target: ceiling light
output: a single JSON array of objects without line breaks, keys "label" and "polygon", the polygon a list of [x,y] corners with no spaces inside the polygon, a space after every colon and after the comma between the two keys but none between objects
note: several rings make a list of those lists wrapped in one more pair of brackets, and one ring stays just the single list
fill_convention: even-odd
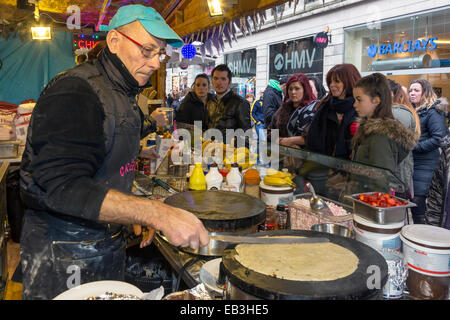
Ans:
[{"label": "ceiling light", "polygon": [[39,0],[35,0],[35,7],[34,16],[36,23],[36,25],[31,27],[31,32],[33,41],[34,40],[51,40],[52,38],[51,26],[43,26],[39,24],[40,17],[39,6]]},{"label": "ceiling light", "polygon": [[35,40],[51,40],[52,38],[52,36],[51,27],[47,26],[33,26],[32,28],[31,26],[32,39]]},{"label": "ceiling light", "polygon": [[223,13],[220,2],[219,0],[207,0],[210,16],[219,16],[223,15]]}]

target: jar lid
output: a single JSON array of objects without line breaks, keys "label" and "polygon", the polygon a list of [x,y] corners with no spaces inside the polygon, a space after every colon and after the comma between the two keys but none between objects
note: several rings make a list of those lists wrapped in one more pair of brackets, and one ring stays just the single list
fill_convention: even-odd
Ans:
[{"label": "jar lid", "polygon": [[293,188],[289,186],[270,186],[266,185],[262,180],[260,183],[260,188],[263,188],[267,190],[278,191],[293,191]]},{"label": "jar lid", "polygon": [[213,163],[209,166],[212,167],[218,167],[217,163]]},{"label": "jar lid", "polygon": [[233,167],[237,168],[240,166],[236,163],[232,163],[234,164],[231,164],[231,167],[235,168]]},{"label": "jar lid", "polygon": [[450,247],[450,230],[439,227],[429,225],[419,224],[406,225],[402,230],[401,233],[405,238],[415,242],[435,247],[441,247],[446,248]]},{"label": "jar lid", "polygon": [[374,222],[368,220],[354,213],[353,217],[354,221],[360,224],[370,227],[380,229],[398,229],[402,228],[405,224],[405,221],[392,223],[390,224],[378,224]]},{"label": "jar lid", "polygon": [[244,177],[244,179],[247,184],[258,184],[260,183],[260,179],[259,172],[255,169],[249,169],[245,172]]}]

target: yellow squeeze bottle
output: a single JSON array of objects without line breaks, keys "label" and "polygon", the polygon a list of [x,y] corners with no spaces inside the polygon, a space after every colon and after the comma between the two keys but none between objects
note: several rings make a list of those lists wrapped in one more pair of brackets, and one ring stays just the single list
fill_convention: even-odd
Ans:
[{"label": "yellow squeeze bottle", "polygon": [[196,163],[192,174],[189,179],[189,189],[195,191],[206,190],[206,180],[202,167],[201,163]]}]

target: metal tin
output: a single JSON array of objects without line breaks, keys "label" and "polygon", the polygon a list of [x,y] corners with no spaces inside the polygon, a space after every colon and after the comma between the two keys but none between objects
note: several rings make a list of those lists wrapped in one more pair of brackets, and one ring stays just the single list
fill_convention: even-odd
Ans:
[{"label": "metal tin", "polygon": [[328,223],[319,223],[321,224],[316,224],[311,227],[312,232],[313,231],[324,232],[328,233],[342,236],[350,238],[353,238],[352,231],[348,228],[344,226],[338,224]]},{"label": "metal tin", "polygon": [[[407,216],[407,209],[411,207],[416,207],[416,204],[404,199],[396,197],[392,197],[404,202],[408,203],[404,206],[388,207],[389,208],[376,207],[364,202],[359,200],[359,194],[355,194],[351,195],[347,195],[344,197],[353,201],[353,212],[361,216],[370,221],[374,222],[378,224],[388,224],[392,223],[401,222],[405,220]],[[371,195],[376,192],[370,193],[364,193],[364,195]]]},{"label": "metal tin", "polygon": [[381,249],[380,252],[386,260],[388,267],[388,273],[389,277],[387,282],[383,288],[383,297],[386,299],[398,299],[402,297],[405,286],[408,273],[408,267],[403,255],[399,252],[393,250],[387,249]]}]

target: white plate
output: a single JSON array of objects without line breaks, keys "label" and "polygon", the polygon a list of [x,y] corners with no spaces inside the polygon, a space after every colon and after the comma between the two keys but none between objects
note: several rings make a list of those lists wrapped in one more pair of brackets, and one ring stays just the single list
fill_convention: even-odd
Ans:
[{"label": "white plate", "polygon": [[217,286],[217,282],[219,277],[219,273],[220,265],[222,258],[216,258],[218,259],[211,260],[205,263],[202,267],[199,275],[200,279],[208,289],[212,291],[221,295],[223,295],[223,290],[221,287]]},{"label": "white plate", "polygon": [[99,296],[107,292],[112,292],[118,294],[129,294],[134,295],[140,298],[143,296],[143,292],[140,289],[133,285],[125,282],[117,281],[97,281],[84,284],[70,289],[62,293],[52,300],[85,300],[90,297],[94,297]]}]

